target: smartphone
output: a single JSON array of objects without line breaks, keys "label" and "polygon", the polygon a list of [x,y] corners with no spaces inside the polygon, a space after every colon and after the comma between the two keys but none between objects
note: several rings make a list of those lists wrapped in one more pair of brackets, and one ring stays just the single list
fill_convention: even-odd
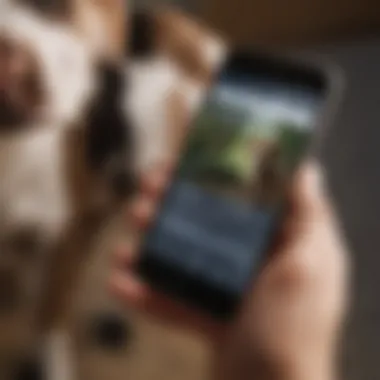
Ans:
[{"label": "smartphone", "polygon": [[293,174],[305,155],[315,137],[320,135],[318,124],[326,124],[328,111],[335,101],[333,95],[338,86],[333,84],[337,80],[325,70],[302,61],[240,51],[230,55],[219,72],[198,113],[191,124],[178,167],[172,181],[165,194],[157,216],[145,236],[137,269],[143,279],[160,291],[217,319],[226,320],[233,318],[248,287],[255,278],[268,255],[283,217],[287,191]]}]

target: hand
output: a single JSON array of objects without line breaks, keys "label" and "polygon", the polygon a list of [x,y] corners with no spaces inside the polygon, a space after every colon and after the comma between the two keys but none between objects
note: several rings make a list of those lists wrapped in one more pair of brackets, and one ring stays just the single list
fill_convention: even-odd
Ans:
[{"label": "hand", "polygon": [[[111,279],[111,286],[114,293],[130,306],[147,311],[168,322],[200,331],[217,344],[217,364],[215,373],[218,379],[243,379],[247,378],[293,380],[332,380],[335,376],[335,357],[347,303],[348,261],[346,253],[334,215],[324,192],[320,170],[316,164],[308,163],[299,171],[291,197],[291,208],[275,248],[270,254],[270,259],[248,294],[241,311],[231,326],[219,325],[198,313],[177,304],[140,281],[134,274],[133,269],[137,245],[118,251],[116,267]],[[157,203],[169,176],[169,172],[162,170],[149,177],[144,185],[142,193],[133,208],[132,217],[139,230],[143,231],[153,218]]]}]

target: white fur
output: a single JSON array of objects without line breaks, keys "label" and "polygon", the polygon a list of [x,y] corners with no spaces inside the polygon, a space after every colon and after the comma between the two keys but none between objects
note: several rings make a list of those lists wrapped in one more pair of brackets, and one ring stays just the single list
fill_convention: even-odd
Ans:
[{"label": "white fur", "polygon": [[41,115],[41,123],[54,123],[59,122],[61,126],[66,126],[76,121],[79,113],[83,108],[92,93],[94,85],[93,76],[93,62],[92,51],[71,29],[68,25],[64,25],[41,18],[31,10],[22,7],[16,4],[11,3],[6,9],[6,17],[0,17],[0,33],[7,37],[13,38],[20,43],[25,44],[37,57],[42,69],[43,83],[47,92],[47,100]]},{"label": "white fur", "polygon": [[64,181],[63,156],[63,132],[78,121],[94,88],[93,63],[90,51],[86,46],[71,30],[69,26],[57,24],[41,18],[32,11],[11,2],[6,9],[6,17],[0,18],[0,33],[27,45],[40,62],[44,85],[48,92],[41,117],[33,125],[27,126],[23,132],[10,136],[0,135],[0,206],[4,211],[1,218],[0,227],[2,232],[20,225],[33,224],[40,226],[46,234],[51,234],[53,238],[64,226],[68,217],[70,207]]},{"label": "white fur", "polygon": [[179,80],[179,73],[176,67],[167,57],[158,56],[147,62],[141,62],[139,61],[130,63],[126,69],[130,79],[130,83],[125,101],[126,106],[126,110],[129,114],[133,124],[135,133],[137,158],[136,167],[138,171],[147,171],[151,166],[161,162],[167,158],[167,138],[169,118],[169,111],[167,105],[169,97],[173,92]]},{"label": "white fur", "polygon": [[39,228],[46,238],[53,239],[64,226],[69,216],[69,207],[63,167],[62,131],[50,127],[42,130],[36,129],[17,137],[0,138],[0,207],[1,211],[0,229],[1,233],[11,232],[20,227],[30,226]]}]

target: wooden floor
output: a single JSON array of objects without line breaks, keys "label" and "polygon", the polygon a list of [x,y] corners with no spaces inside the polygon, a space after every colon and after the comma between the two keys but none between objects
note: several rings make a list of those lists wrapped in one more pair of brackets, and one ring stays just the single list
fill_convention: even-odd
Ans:
[{"label": "wooden floor", "polygon": [[134,316],[133,322],[136,334],[130,346],[118,353],[107,352],[98,348],[84,345],[80,351],[79,359],[81,379],[86,380],[101,380],[105,379],[120,380],[130,379],[137,380],[183,380],[206,379],[207,367],[206,353],[204,347],[197,341],[155,324],[139,316]]},{"label": "wooden floor", "polygon": [[[100,244],[87,268],[87,272],[79,289],[76,305],[76,315],[72,331],[75,342],[74,356],[79,368],[79,380],[124,380],[128,379],[139,380],[198,380],[207,379],[208,351],[205,344],[193,337],[159,324],[153,319],[139,314],[128,309],[126,305],[121,305],[109,295],[106,286],[110,263],[110,246],[111,242],[119,241],[121,235],[125,234],[125,230],[120,228],[120,223],[116,223],[105,234],[104,242]],[[89,332],[89,324],[95,316],[103,312],[111,312],[125,319],[132,327],[132,337],[127,346],[116,351],[108,350],[93,341]],[[29,338],[28,319],[27,313],[22,312],[5,320],[0,321],[0,380],[8,380],[8,376],[4,374],[12,352],[18,352],[19,347],[27,344]]]},{"label": "wooden floor", "polygon": [[[107,277],[109,273],[110,258],[108,246],[108,241],[117,241],[124,232],[118,228],[111,228],[112,232],[110,236],[107,234],[106,242],[93,257],[93,261],[89,265],[88,272],[78,297],[78,317],[74,332],[77,339],[77,354],[80,371],[80,380],[123,380],[127,379],[140,380],[201,380],[207,378],[208,357],[209,353],[205,344],[194,337],[160,324],[151,317],[139,314],[128,309],[126,305],[121,305],[109,296],[106,286]],[[108,351],[91,342],[85,333],[88,322],[94,314],[103,310],[109,310],[125,318],[127,323],[132,324],[132,338],[128,346],[117,352]]]}]

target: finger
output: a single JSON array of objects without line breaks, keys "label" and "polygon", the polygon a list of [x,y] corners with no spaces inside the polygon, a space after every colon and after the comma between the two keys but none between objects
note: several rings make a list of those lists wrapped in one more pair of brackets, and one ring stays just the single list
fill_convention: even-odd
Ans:
[{"label": "finger", "polygon": [[126,301],[133,306],[138,305],[144,304],[149,297],[149,290],[147,286],[142,282],[135,277],[132,272],[127,271],[115,271],[111,277],[109,284],[110,290],[116,295]]}]

